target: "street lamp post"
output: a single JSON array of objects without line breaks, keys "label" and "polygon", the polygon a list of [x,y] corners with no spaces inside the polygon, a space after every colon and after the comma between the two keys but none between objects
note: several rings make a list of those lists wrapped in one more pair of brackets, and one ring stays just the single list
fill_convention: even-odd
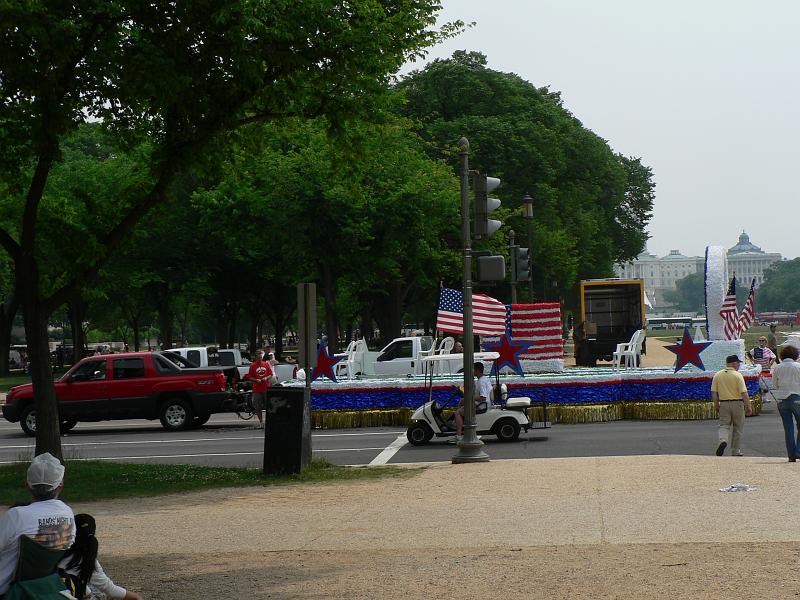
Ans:
[{"label": "street lamp post", "polygon": [[512,265],[512,271],[510,280],[511,292],[511,300],[512,304],[517,304],[516,275],[517,277],[515,265],[516,261],[515,250],[516,252],[515,239],[515,234],[514,230],[509,230],[509,259]]},{"label": "street lamp post", "polygon": [[527,192],[523,198],[524,208],[524,217],[527,222],[528,234],[528,246],[531,258],[531,263],[529,271],[529,302],[533,303],[534,298],[533,291],[533,267],[532,262],[533,250],[532,235],[533,213],[533,199]]},{"label": "street lamp post", "polygon": [[469,181],[469,141],[465,138],[461,138],[458,143],[460,150],[461,215],[462,229],[463,253],[463,332],[464,336],[463,353],[464,394],[463,398],[464,418],[463,437],[458,443],[458,453],[452,457],[452,463],[486,462],[490,458],[482,449],[484,444],[477,436],[477,430],[474,396],[474,343],[472,318],[471,243]]}]

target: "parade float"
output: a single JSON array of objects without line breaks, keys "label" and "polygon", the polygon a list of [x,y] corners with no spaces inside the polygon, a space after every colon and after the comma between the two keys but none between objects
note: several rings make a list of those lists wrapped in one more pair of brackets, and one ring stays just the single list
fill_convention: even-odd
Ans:
[{"label": "parade float", "polygon": [[[734,353],[742,359],[742,372],[753,402],[754,415],[760,412],[759,367],[744,365],[744,341],[739,338],[741,327],[733,326],[734,339],[730,339],[732,319],[725,248],[708,246],[705,258],[705,298],[708,340],[694,339],[686,327],[680,342],[665,347],[676,355],[675,366],[642,368],[564,368],[560,307],[553,303],[506,305],[506,333],[482,339],[482,348],[500,353],[496,368],[501,369],[501,381],[507,386],[509,398],[528,396],[537,404],[546,403],[548,421],[555,423],[576,423],[610,421],[624,419],[708,419],[716,417],[710,397],[711,381],[715,372],[724,367],[726,357]],[[322,347],[312,377],[312,426],[319,428],[338,428],[406,425],[413,411],[432,397],[446,399],[464,377],[458,374],[441,374],[428,390],[423,376],[415,375],[392,378],[351,377],[343,380],[336,377],[336,364],[347,359],[345,355],[332,356]],[[532,420],[545,421],[541,405],[530,409]]]}]

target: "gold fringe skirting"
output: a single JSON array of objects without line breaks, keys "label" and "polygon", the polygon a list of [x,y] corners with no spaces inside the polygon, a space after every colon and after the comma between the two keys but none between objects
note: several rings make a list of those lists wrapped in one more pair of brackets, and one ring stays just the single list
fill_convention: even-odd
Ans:
[{"label": "gold fringe skirting", "polygon": [[[555,404],[547,406],[547,420],[553,423],[574,424],[616,421],[625,419],[634,420],[694,420],[715,419],[716,415],[712,400],[688,400],[662,402],[650,401],[635,401],[590,405],[567,405]],[[414,409],[406,408],[353,411],[323,410],[312,411],[311,422],[313,429],[334,429],[408,425]],[[544,412],[542,407],[532,407],[527,411],[531,420],[540,422],[544,420]],[[760,414],[762,406],[762,399],[760,393],[751,398],[754,416]]]}]

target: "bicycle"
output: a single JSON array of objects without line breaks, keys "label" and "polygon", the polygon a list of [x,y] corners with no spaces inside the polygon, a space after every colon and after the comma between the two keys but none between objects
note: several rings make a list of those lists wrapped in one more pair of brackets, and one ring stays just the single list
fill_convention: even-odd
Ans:
[{"label": "bicycle", "polygon": [[240,381],[237,392],[237,396],[235,399],[233,409],[237,417],[243,420],[250,420],[255,416],[256,410],[252,402],[252,389],[251,389]]}]

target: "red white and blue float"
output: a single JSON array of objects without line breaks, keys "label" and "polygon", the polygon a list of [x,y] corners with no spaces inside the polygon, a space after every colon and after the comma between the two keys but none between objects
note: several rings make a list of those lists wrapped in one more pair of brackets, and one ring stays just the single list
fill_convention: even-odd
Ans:
[{"label": "red white and blue float", "polygon": [[[506,330],[504,335],[483,338],[483,347],[500,353],[501,382],[507,385],[509,397],[528,396],[534,401],[546,401],[550,422],[591,422],[624,419],[707,419],[715,416],[710,397],[711,379],[724,365],[726,356],[737,353],[743,361],[742,371],[757,414],[760,409],[759,387],[760,367],[744,367],[744,342],[740,339],[725,339],[725,317],[720,314],[725,302],[728,279],[725,248],[711,246],[706,249],[705,284],[708,340],[694,340],[687,329],[680,343],[666,347],[677,355],[674,367],[617,369],[613,368],[564,368],[560,307],[554,303],[507,305],[506,310]],[[323,347],[312,385],[312,426],[328,428],[407,424],[411,412],[428,400],[428,391],[422,375],[392,378],[350,377],[336,378],[336,359],[328,356],[327,349]],[[461,374],[438,376],[431,390],[435,399],[446,400],[454,387],[464,381]]]}]

